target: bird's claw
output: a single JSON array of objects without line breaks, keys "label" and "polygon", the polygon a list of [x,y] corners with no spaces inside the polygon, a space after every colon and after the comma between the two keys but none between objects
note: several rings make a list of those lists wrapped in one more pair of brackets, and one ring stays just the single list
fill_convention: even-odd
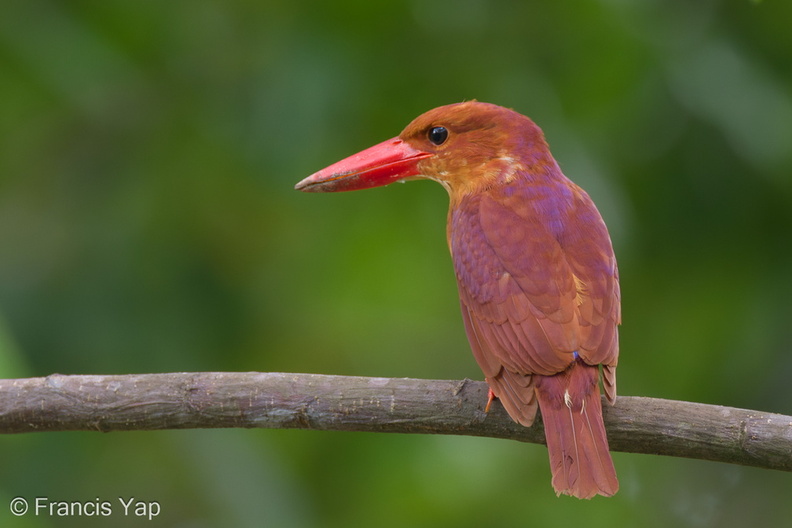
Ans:
[{"label": "bird's claw", "polygon": [[484,411],[486,413],[488,413],[491,407],[492,402],[497,398],[497,397],[490,387],[489,389],[488,387],[488,398]]}]

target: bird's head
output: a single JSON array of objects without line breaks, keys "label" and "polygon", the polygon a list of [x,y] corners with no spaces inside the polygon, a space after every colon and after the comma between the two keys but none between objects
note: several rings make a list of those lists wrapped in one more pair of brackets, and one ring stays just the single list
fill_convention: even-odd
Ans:
[{"label": "bird's head", "polygon": [[440,182],[454,198],[513,178],[518,174],[530,175],[545,173],[555,166],[541,131],[530,119],[514,111],[493,104],[471,101],[439,107],[422,114],[407,126],[399,136],[373,146],[315,173],[298,183],[295,188],[307,192],[331,192],[355,190],[376,187],[411,179],[430,179]]}]

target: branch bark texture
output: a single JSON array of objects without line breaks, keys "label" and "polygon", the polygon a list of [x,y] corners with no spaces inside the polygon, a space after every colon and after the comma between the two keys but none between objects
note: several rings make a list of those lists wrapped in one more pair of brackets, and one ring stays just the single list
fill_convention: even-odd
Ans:
[{"label": "branch bark texture", "polygon": [[[0,380],[0,433],[91,430],[108,431],[202,428],[283,428],[405,433],[469,435],[545,443],[541,419],[528,429],[513,422],[498,404],[488,413],[482,412],[488,391],[485,382],[337,376],[308,374],[250,373],[180,373],[125,375],[53,375],[42,378]],[[611,450],[695,458],[788,471],[792,471],[792,417],[750,410],[652,398],[620,396],[614,406],[602,404]]]}]

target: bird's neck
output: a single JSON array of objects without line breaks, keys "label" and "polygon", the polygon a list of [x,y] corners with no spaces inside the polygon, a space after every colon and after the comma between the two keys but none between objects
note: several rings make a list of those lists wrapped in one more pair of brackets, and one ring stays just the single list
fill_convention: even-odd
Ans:
[{"label": "bird's neck", "polygon": [[546,186],[548,181],[565,180],[560,168],[548,151],[534,151],[530,155],[512,156],[505,152],[484,160],[478,167],[471,167],[468,175],[443,184],[449,193],[452,208],[468,196],[487,192],[500,188],[517,184],[529,186],[539,182]]}]

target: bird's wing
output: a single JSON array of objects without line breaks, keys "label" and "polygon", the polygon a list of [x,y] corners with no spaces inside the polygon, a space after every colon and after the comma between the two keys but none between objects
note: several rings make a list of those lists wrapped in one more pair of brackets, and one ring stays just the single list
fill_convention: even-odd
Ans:
[{"label": "bird's wing", "polygon": [[523,416],[530,423],[535,412],[532,390],[527,390],[533,374],[554,375],[572,364],[575,351],[589,364],[615,365],[618,352],[615,326],[619,316],[619,297],[614,258],[605,226],[587,195],[570,183],[573,187],[564,187],[560,196],[558,186],[511,186],[465,197],[451,213],[449,235],[467,334],[478,363],[513,417]]}]

